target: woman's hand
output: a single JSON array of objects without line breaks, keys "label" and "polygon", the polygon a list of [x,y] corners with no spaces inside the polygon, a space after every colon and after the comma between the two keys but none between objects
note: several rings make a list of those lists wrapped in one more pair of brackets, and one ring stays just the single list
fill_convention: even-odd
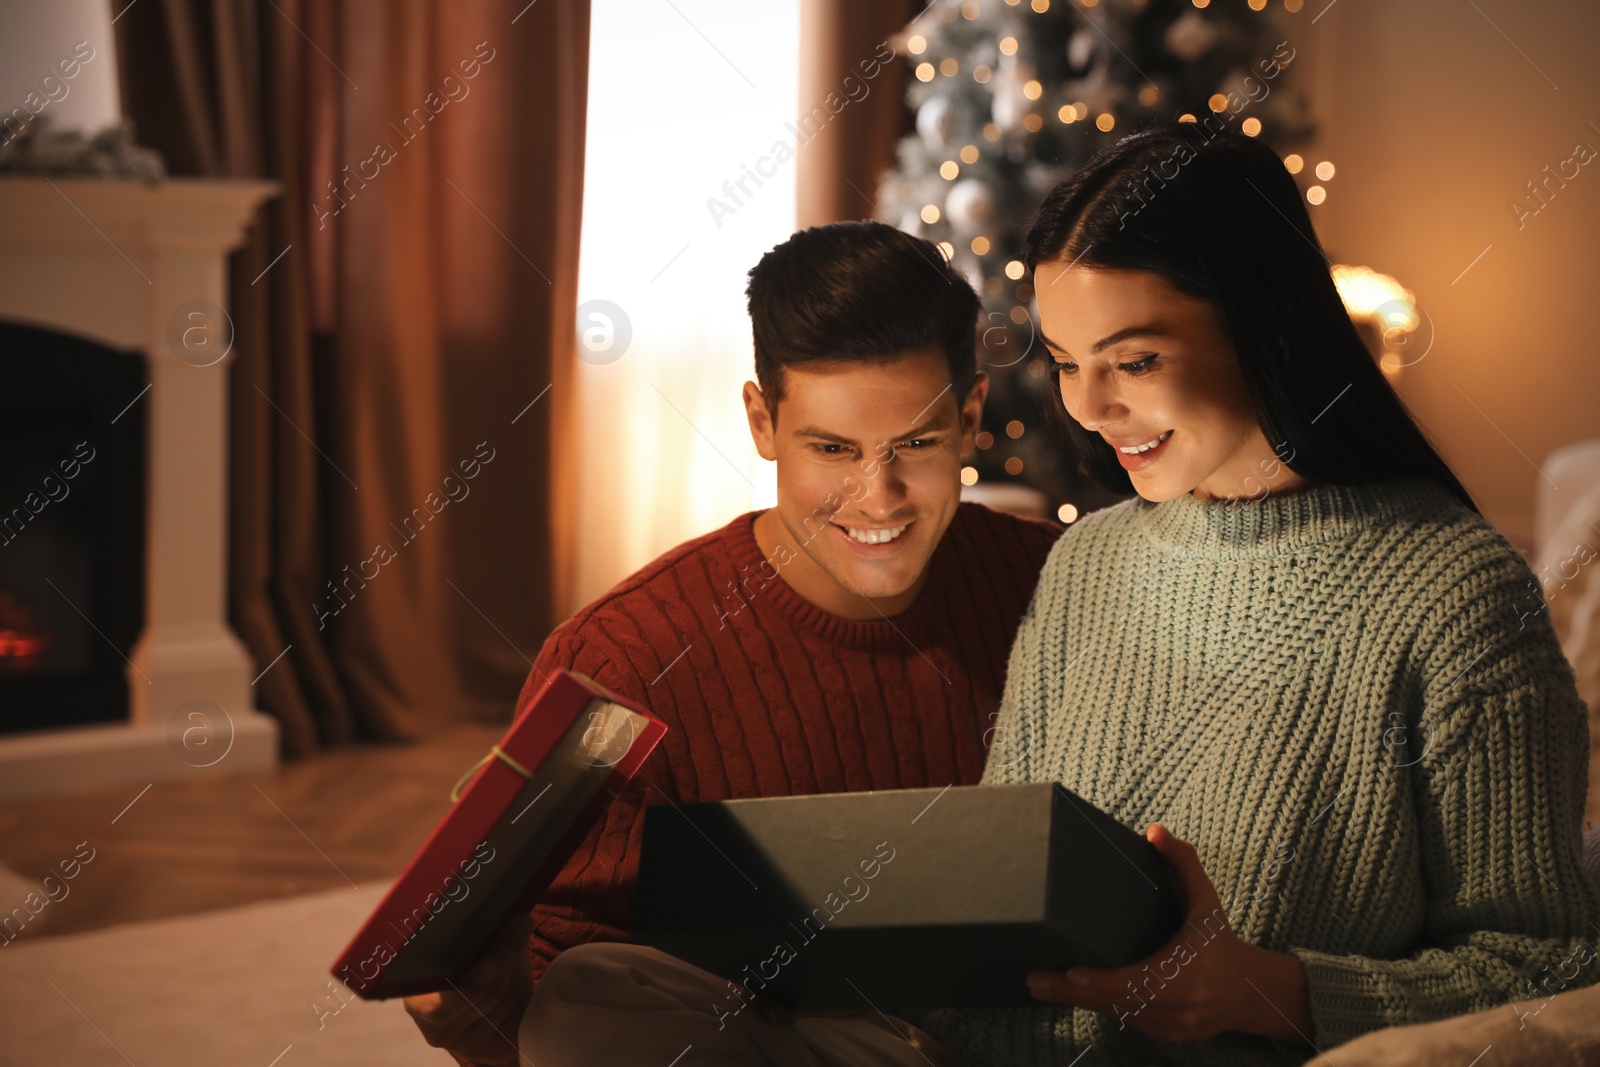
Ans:
[{"label": "woman's hand", "polygon": [[1297,959],[1240,941],[1229,924],[1214,884],[1205,872],[1192,845],[1175,837],[1157,822],[1147,828],[1147,838],[1177,870],[1186,897],[1186,921],[1171,940],[1146,959],[1117,969],[1076,967],[1066,972],[1035,970],[1028,975],[1029,988],[1040,1000],[1094,1010],[1163,1041],[1183,1042],[1202,1040],[1229,1030],[1295,1039],[1310,1044],[1312,1027],[1303,968]]}]

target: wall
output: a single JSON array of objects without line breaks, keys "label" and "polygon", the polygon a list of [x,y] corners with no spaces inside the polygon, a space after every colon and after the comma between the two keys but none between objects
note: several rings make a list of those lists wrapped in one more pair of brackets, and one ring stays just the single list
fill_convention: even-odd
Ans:
[{"label": "wall", "polygon": [[[1593,48],[1600,35],[1600,6],[1539,0],[1334,0],[1307,0],[1301,13],[1282,16],[1285,33],[1305,63],[1298,72],[1312,93],[1320,131],[1307,163],[1329,158],[1338,168],[1325,203],[1311,210],[1332,261],[1364,264],[1393,275],[1414,292],[1435,327],[1433,348],[1396,380],[1397,387],[1494,523],[1521,545],[1531,541],[1538,462],[1561,445],[1600,435],[1600,352],[1583,315],[1593,313],[1600,285],[1600,158],[1581,168],[1563,187],[1551,180],[1544,207],[1524,187],[1572,157],[1577,143],[1600,151],[1600,75]],[[1538,214],[1518,219],[1507,203],[1518,196]]]}]

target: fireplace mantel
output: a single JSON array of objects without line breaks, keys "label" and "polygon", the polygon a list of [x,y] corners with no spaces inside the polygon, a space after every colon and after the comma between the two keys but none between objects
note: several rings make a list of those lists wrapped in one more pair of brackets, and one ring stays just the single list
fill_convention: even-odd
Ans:
[{"label": "fireplace mantel", "polygon": [[[138,645],[127,653],[131,714],[127,723],[0,737],[0,798],[256,770],[277,762],[276,721],[255,710],[251,689],[256,667],[226,620],[227,520],[227,369],[232,352],[210,362],[187,347],[186,324],[212,321],[189,318],[194,308],[227,309],[227,254],[239,245],[258,205],[278,191],[274,182],[173,179],[159,183],[6,177],[0,180],[0,318],[62,331],[142,354],[149,372],[149,391],[128,402],[149,405],[146,622]],[[227,721],[207,726],[232,736],[226,756],[208,767],[173,750],[171,725],[180,706],[202,700],[225,711]]]}]

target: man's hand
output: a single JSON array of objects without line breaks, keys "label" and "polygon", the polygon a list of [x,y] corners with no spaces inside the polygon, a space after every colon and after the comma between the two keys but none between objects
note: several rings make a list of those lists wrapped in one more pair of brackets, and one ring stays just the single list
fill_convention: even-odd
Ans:
[{"label": "man's hand", "polygon": [[405,1010],[413,1018],[427,1043],[450,1052],[463,1064],[503,1065],[518,1062],[517,1033],[522,1016],[532,996],[532,968],[528,950],[533,921],[527,913],[513,917],[501,928],[485,954],[444,992],[415,995],[403,999]]},{"label": "man's hand", "polygon": [[1028,975],[1030,990],[1040,1000],[1091,1009],[1164,1041],[1197,1041],[1231,1030],[1310,1042],[1311,1021],[1304,968],[1295,957],[1264,949],[1237,938],[1228,922],[1215,887],[1203,868],[1194,847],[1153,822],[1145,835],[1179,873],[1186,897],[1187,921],[1166,945],[1146,959],[1117,969],[1078,967],[1064,973],[1037,969]]}]

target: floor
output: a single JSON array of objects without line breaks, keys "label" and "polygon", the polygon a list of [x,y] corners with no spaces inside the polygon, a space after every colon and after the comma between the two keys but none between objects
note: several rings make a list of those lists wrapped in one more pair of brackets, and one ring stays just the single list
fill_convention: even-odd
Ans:
[{"label": "floor", "polygon": [[259,775],[126,788],[0,804],[0,915],[11,913],[47,874],[59,872],[64,861],[75,875],[30,919],[18,940],[202,912],[337,888],[359,888],[397,876],[448,807],[451,785],[503,734],[504,726],[469,725],[432,736],[424,743],[374,745],[336,750]]}]

